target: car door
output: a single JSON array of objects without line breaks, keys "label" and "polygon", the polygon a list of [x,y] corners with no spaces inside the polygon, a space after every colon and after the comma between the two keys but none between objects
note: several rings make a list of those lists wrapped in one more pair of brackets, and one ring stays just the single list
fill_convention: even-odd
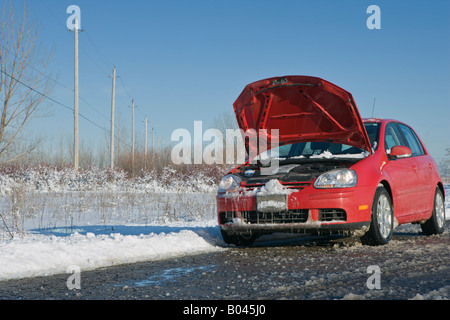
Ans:
[{"label": "car door", "polygon": [[402,216],[417,212],[419,202],[417,198],[418,192],[418,185],[417,164],[414,157],[400,158],[395,159],[389,157],[390,152],[393,147],[398,145],[405,146],[406,144],[400,131],[395,122],[391,122],[386,125],[385,132],[385,150],[389,160],[383,169],[386,175],[390,177],[391,181],[391,186],[393,197],[394,212],[395,216]]},{"label": "car door", "polygon": [[416,168],[417,168],[416,172],[418,180],[417,191],[418,209],[417,213],[425,212],[430,210],[430,201],[434,195],[434,189],[431,184],[432,178],[432,167],[428,155],[426,155],[414,131],[409,127],[403,124],[399,123],[398,126],[404,138],[405,142],[412,152],[412,158],[414,159]]}]

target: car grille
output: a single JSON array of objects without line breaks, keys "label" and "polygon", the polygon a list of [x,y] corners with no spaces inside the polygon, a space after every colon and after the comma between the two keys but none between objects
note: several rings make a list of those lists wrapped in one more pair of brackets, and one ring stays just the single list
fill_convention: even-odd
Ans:
[{"label": "car grille", "polygon": [[[244,223],[257,224],[280,224],[301,223],[305,223],[308,219],[309,209],[294,209],[286,212],[269,212],[247,211],[242,211],[241,213]],[[235,216],[235,212],[220,212],[220,220],[222,224],[231,223]]]},{"label": "car grille", "polygon": [[[285,188],[292,189],[302,190],[304,188],[312,184],[310,183],[312,182],[280,182]],[[251,190],[263,187],[264,185],[265,187],[265,183],[242,183],[241,186],[242,187],[248,190]]]},{"label": "car grille", "polygon": [[332,221],[346,221],[347,217],[346,218],[346,213],[344,210],[340,209],[319,209],[319,221],[327,222]]}]

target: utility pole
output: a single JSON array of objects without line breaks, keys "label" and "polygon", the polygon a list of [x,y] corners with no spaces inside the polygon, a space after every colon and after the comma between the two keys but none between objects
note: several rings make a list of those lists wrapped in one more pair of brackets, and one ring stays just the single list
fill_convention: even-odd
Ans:
[{"label": "utility pole", "polygon": [[75,39],[74,48],[75,46],[74,56],[75,60],[74,65],[74,167],[75,173],[78,173],[79,167],[79,131],[78,124],[79,112],[78,108],[79,102],[79,90],[78,83],[79,79],[78,70],[79,69],[78,62],[78,29],[79,27],[77,18],[75,18],[75,26],[74,31]]},{"label": "utility pole", "polygon": [[132,99],[132,175],[134,175],[134,159],[135,153],[134,155],[135,147],[135,120],[134,113],[134,99]]},{"label": "utility pole", "polygon": [[162,151],[161,155],[162,155],[163,166],[165,166],[165,162],[164,147],[164,139],[162,139]]},{"label": "utility pole", "polygon": [[147,170],[147,120],[148,120],[146,115],[145,118],[145,138],[144,155],[144,169]]},{"label": "utility pole", "polygon": [[110,152],[110,166],[112,170],[114,167],[114,123],[115,103],[115,82],[116,74],[116,70],[115,66],[113,70],[112,83],[112,94],[111,115],[111,131]]},{"label": "utility pole", "polygon": [[154,137],[154,128],[152,128],[152,164],[154,167],[154,146],[155,142]]},{"label": "utility pole", "polygon": [[117,160],[120,167],[120,155],[121,149],[120,132],[120,127],[121,129],[120,122],[120,117],[118,120],[118,128],[119,132],[117,142],[118,142],[117,147],[118,147],[117,150]]}]

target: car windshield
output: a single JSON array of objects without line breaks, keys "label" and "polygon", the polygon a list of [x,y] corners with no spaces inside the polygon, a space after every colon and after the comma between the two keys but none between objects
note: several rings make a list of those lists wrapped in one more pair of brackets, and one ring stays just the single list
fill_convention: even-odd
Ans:
[{"label": "car windshield", "polygon": [[[280,158],[281,160],[285,159],[318,158],[363,158],[367,156],[368,152],[362,149],[348,145],[328,142],[303,142],[301,143],[287,144],[270,150],[261,154],[261,159],[264,159],[276,157]],[[364,124],[374,151],[376,150],[378,143],[379,128],[381,124],[373,122],[369,122]]]}]

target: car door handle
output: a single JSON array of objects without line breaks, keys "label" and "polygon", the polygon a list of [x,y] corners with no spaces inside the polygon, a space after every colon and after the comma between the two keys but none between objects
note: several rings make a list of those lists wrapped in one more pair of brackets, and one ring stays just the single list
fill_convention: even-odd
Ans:
[{"label": "car door handle", "polygon": [[417,171],[417,166],[413,165],[412,168],[416,173]]}]

